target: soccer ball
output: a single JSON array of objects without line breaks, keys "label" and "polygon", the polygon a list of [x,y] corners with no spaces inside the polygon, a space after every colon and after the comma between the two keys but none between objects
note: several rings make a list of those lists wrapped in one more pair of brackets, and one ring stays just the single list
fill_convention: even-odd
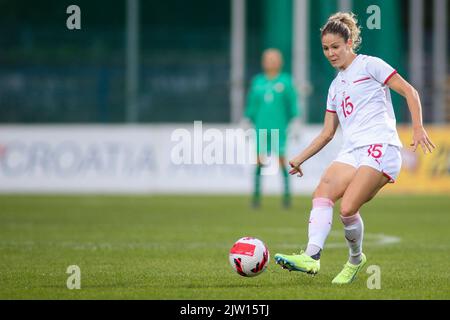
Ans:
[{"label": "soccer ball", "polygon": [[270,256],[269,251],[264,243],[259,239],[251,237],[243,237],[235,242],[229,253],[229,261],[233,269],[240,275],[246,277],[253,277],[262,273],[268,266]]}]

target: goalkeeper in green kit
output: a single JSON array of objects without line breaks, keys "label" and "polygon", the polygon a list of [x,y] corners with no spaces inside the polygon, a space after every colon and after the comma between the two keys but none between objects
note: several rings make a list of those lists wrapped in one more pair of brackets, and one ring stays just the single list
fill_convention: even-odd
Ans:
[{"label": "goalkeeper in green kit", "polygon": [[[288,209],[291,204],[291,199],[289,187],[289,176],[285,161],[286,144],[288,127],[291,120],[299,115],[297,92],[291,78],[288,74],[281,71],[283,62],[281,52],[276,49],[266,49],[262,56],[262,65],[264,72],[255,76],[252,81],[247,100],[247,104],[245,112],[245,117],[249,119],[255,127],[256,131],[257,153],[257,164],[254,181],[254,190],[252,200],[252,206],[257,209],[260,205],[261,191],[260,183],[261,179],[261,170],[264,163],[264,158],[269,155],[278,155],[279,161],[279,167],[282,174],[284,186],[283,199],[283,206]],[[278,144],[276,143],[272,146],[271,129],[278,129]]]}]

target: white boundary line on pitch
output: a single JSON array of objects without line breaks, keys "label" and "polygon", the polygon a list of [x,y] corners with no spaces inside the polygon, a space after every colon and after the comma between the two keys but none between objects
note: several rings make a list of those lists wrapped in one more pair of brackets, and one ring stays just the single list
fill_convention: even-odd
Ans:
[{"label": "white boundary line on pitch", "polygon": [[[173,240],[149,242],[131,242],[127,243],[121,242],[114,243],[108,242],[88,242],[66,241],[57,242],[51,241],[0,241],[0,248],[11,246],[16,247],[21,247],[28,250],[40,247],[55,247],[72,249],[77,250],[87,250],[91,251],[102,250],[156,249],[172,249],[176,247],[180,247],[180,243],[181,239],[177,240]],[[384,246],[399,243],[402,239],[398,237],[382,234],[365,233],[363,246]],[[213,242],[203,241],[201,242],[186,242],[182,245],[183,249],[216,248],[226,249],[232,246],[233,240],[229,244],[221,242]],[[343,232],[333,231],[329,233],[331,238],[342,238],[341,242],[330,241],[325,244],[325,248],[329,249],[336,248],[346,248],[347,245],[344,239]],[[267,246],[287,249],[292,248],[299,248],[303,243],[294,241],[291,236],[289,243],[276,243],[278,242],[267,243]]]},{"label": "white boundary line on pitch", "polygon": [[[365,233],[364,235],[363,246],[367,246],[371,247],[374,246],[384,246],[394,244],[401,242],[401,238],[399,237],[388,235],[383,234],[379,234]],[[339,236],[343,240],[339,242],[332,241],[328,241],[324,244],[326,249],[342,248],[347,248],[347,245],[344,239],[344,232],[334,231],[330,232],[330,236],[335,236],[335,237]],[[283,248],[299,248],[298,242],[297,244],[279,244],[275,246]]]}]

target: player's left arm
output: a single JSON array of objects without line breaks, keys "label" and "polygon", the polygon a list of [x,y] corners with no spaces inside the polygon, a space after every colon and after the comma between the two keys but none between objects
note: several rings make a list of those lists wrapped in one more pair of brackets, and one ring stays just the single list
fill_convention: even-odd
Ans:
[{"label": "player's left arm", "polygon": [[398,74],[396,74],[390,78],[386,84],[393,90],[401,95],[406,98],[408,107],[411,115],[413,130],[413,140],[410,146],[412,146],[415,152],[419,144],[425,154],[427,150],[431,153],[435,146],[429,137],[426,131],[423,126],[422,109],[419,95],[416,89]]}]

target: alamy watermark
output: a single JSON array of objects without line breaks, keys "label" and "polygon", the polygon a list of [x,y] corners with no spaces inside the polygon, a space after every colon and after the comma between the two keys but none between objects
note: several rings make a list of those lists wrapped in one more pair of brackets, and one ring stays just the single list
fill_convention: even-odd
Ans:
[{"label": "alamy watermark", "polygon": [[367,7],[366,13],[372,15],[367,18],[366,25],[369,30],[377,29],[381,29],[381,10],[379,6],[375,5],[369,5],[371,6]]},{"label": "alamy watermark", "polygon": [[[71,5],[66,8],[66,13],[71,15],[66,19],[66,25],[69,30],[81,30],[81,8],[77,5]],[[366,13],[370,15],[366,21],[366,25],[369,30],[377,29],[381,29],[381,10],[379,6],[375,5],[371,5],[366,8]]]},{"label": "alamy watermark", "polygon": [[381,270],[380,266],[376,265],[371,265],[367,267],[366,273],[371,274],[368,278],[367,281],[367,288],[372,290],[373,289],[381,289]]},{"label": "alamy watermark", "polygon": [[71,5],[67,7],[66,12],[66,13],[71,15],[66,19],[66,27],[70,30],[80,30],[81,28],[81,10],[79,6],[75,5]]},{"label": "alamy watermark", "polygon": [[79,266],[75,265],[71,265],[67,267],[66,273],[70,275],[67,280],[66,283],[67,288],[70,290],[76,289],[80,289],[81,287],[81,270]]},{"label": "alamy watermark", "polygon": [[269,130],[265,129],[250,129],[234,128],[222,130],[215,128],[209,128],[205,130],[201,121],[195,121],[192,132],[184,128],[179,128],[173,131],[171,135],[171,141],[175,143],[172,147],[170,156],[171,160],[174,165],[236,165],[257,164],[257,155],[253,144],[258,140],[260,150],[270,150],[270,156],[260,156],[260,161],[262,166],[261,175],[272,175],[279,172],[279,129],[273,129]]}]

